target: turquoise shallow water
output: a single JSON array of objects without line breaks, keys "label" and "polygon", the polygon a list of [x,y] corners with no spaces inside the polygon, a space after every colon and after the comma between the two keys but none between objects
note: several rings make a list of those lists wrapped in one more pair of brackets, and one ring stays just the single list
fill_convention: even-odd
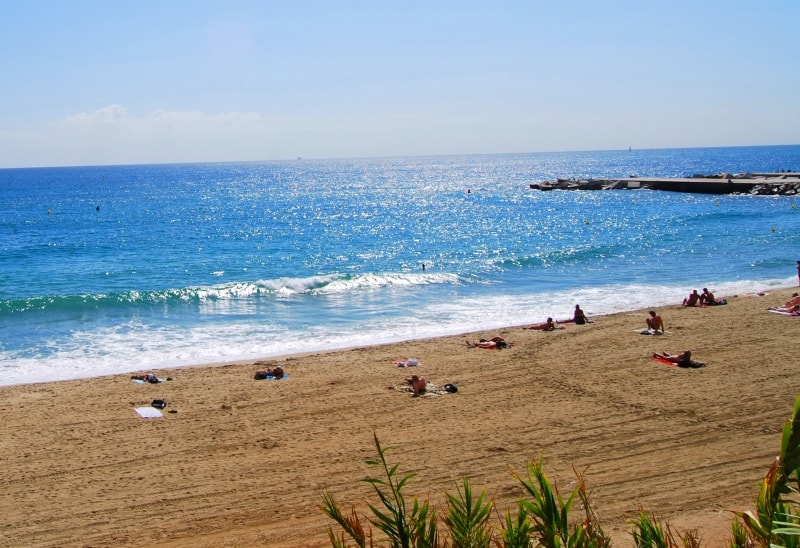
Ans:
[{"label": "turquoise shallow water", "polygon": [[680,301],[691,288],[707,286],[721,295],[796,285],[795,261],[800,259],[800,199],[793,197],[711,196],[648,191],[544,192],[529,190],[529,183],[557,177],[687,176],[693,173],[800,170],[800,146],[783,146],[383,159],[0,170],[0,384],[16,384],[345,347],[542,321],[546,316],[567,317],[577,302],[591,315]]}]

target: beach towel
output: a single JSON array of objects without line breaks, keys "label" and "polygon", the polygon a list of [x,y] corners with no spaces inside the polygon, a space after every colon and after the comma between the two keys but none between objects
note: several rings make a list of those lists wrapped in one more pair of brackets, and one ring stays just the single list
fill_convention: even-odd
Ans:
[{"label": "beach towel", "polygon": [[429,382],[427,384],[425,393],[414,396],[412,387],[408,384],[394,386],[390,386],[389,388],[401,392],[407,393],[415,397],[433,397],[447,395],[456,392],[457,390],[453,391],[449,391],[443,387],[440,387]]},{"label": "beach towel", "polygon": [[[141,384],[156,384],[143,379],[132,379],[133,382]],[[165,379],[161,378],[158,378],[158,382],[161,383],[161,382],[165,382]]]},{"label": "beach towel", "polygon": [[135,412],[142,418],[163,418],[163,415],[161,411],[151,406],[147,406],[145,407],[141,407],[135,408]]},{"label": "beach towel", "polygon": [[781,310],[772,309],[768,309],[769,312],[777,314],[791,316],[796,316],[794,317],[800,316],[800,314],[785,311]]},{"label": "beach towel", "polygon": [[667,333],[669,332],[663,331],[655,331],[650,329],[647,329],[643,330],[634,330],[634,331],[639,333],[642,335],[654,335],[659,336]]}]

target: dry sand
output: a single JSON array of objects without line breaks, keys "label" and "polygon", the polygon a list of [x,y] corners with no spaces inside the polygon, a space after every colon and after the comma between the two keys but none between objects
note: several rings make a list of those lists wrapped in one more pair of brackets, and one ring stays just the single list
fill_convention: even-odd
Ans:
[{"label": "dry sand", "polygon": [[[690,309],[672,306],[659,309],[669,332],[662,336],[641,336],[646,310],[597,318],[592,324],[545,333],[514,327],[492,332],[391,344],[276,360],[290,375],[282,381],[255,381],[252,374],[264,364],[230,364],[156,371],[174,380],[155,385],[135,384],[128,375],[0,388],[0,545],[5,546],[326,546],[329,521],[318,508],[321,492],[328,488],[342,505],[366,511],[365,500],[375,500],[361,479],[374,473],[363,461],[374,456],[373,432],[403,473],[415,472],[406,493],[427,497],[441,509],[446,492],[454,493],[458,479],[468,475],[475,490],[485,489],[502,512],[522,494],[510,471],[524,472],[527,461],[543,457],[547,473],[566,493],[577,469],[585,472],[600,519],[617,546],[632,546],[629,521],[642,506],[681,530],[697,528],[706,546],[721,546],[729,533],[733,510],[750,509],[765,471],[779,450],[781,429],[800,390],[800,318],[770,314],[765,309],[788,299],[791,288],[766,295],[730,297],[728,306]],[[420,372],[435,384],[456,383],[459,393],[418,398],[386,387],[400,384],[409,372]],[[686,349],[708,365],[702,369],[679,369],[651,361],[652,351]],[[508,350],[467,349],[465,341],[499,334],[515,344]],[[133,409],[159,398],[170,402],[162,419],[141,419]],[[419,357],[421,368],[399,369],[392,360]]]}]

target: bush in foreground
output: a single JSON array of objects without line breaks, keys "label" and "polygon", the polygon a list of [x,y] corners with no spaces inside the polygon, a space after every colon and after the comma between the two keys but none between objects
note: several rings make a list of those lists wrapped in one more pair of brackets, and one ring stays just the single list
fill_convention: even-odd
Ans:
[{"label": "bush in foreground", "polygon": [[[361,547],[385,545],[400,548],[487,547],[606,548],[612,546],[592,508],[584,476],[576,471],[577,483],[566,499],[545,474],[541,460],[528,463],[525,476],[511,474],[524,488],[525,496],[517,501],[514,512],[508,508],[502,516],[497,513],[496,522],[491,521],[495,506],[483,491],[476,496],[468,479],[462,479],[454,494],[447,494],[447,505],[440,520],[435,508],[414,496],[408,505],[403,490],[415,474],[400,475],[397,464],[390,466],[386,459],[386,451],[374,435],[378,458],[365,461],[368,465],[380,468],[381,475],[363,480],[372,486],[378,502],[368,504],[370,515],[360,515],[354,507],[347,513],[343,513],[329,491],[323,492],[321,510],[341,527],[338,533],[331,527],[327,532],[332,546],[342,548],[353,545]],[[755,503],[755,511],[735,512],[728,548],[785,547],[800,548],[800,402],[798,397],[790,420],[784,425],[780,454],[773,462],[762,482]],[[702,545],[696,531],[678,532],[640,508],[637,517],[631,523],[635,547],[694,548]],[[576,502],[580,509],[579,516],[571,513]],[[376,539],[372,528],[382,533],[382,539]]]}]

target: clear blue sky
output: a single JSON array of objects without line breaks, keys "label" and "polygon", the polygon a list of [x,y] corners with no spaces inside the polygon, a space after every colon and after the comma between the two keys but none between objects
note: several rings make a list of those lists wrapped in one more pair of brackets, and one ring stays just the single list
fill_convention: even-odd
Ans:
[{"label": "clear blue sky", "polygon": [[0,0],[0,167],[392,156],[744,145],[800,144],[800,1],[605,1],[355,1],[119,0]]}]

